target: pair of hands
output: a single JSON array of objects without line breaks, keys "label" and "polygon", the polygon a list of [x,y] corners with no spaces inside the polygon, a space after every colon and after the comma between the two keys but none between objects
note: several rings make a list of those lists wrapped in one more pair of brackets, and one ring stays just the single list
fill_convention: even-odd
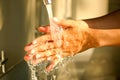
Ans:
[{"label": "pair of hands", "polygon": [[92,40],[89,33],[89,29],[87,24],[83,21],[67,20],[58,20],[53,22],[59,26],[62,27],[63,30],[62,35],[62,45],[59,47],[57,47],[54,43],[54,42],[51,37],[50,32],[50,28],[49,26],[43,27],[42,26],[38,28],[38,31],[43,32],[46,34],[39,37],[34,40],[29,44],[25,46],[25,50],[27,53],[24,57],[24,58],[26,61],[30,61],[31,60],[33,65],[35,65],[46,60],[49,60],[53,62],[47,67],[47,71],[50,71],[55,65],[59,60],[59,57],[57,52],[59,52],[60,57],[72,56],[91,47],[92,44],[91,41]]}]

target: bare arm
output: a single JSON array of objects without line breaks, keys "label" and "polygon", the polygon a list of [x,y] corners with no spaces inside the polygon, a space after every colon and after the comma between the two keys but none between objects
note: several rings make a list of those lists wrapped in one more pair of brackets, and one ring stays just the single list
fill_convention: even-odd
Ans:
[{"label": "bare arm", "polygon": [[96,39],[99,43],[99,46],[97,47],[102,46],[120,46],[120,10],[113,12],[107,15],[97,18],[93,19],[85,20],[85,24],[86,22],[90,30],[89,31],[89,32],[92,36],[96,38]]},{"label": "bare arm", "polygon": [[104,16],[93,19],[90,19],[84,21],[89,25],[90,28],[99,29],[118,29],[119,28],[120,30],[120,9],[116,11],[115,11]]}]

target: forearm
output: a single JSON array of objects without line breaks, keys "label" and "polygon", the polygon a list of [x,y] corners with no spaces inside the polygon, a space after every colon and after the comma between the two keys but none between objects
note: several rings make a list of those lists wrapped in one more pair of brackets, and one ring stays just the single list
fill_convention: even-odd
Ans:
[{"label": "forearm", "polygon": [[89,28],[89,32],[91,36],[92,35],[97,41],[99,45],[98,46],[98,47],[103,46],[120,46],[120,10],[115,12],[114,12],[104,16],[98,18],[86,20],[85,21],[87,24]]},{"label": "forearm", "polygon": [[90,29],[89,31],[90,35],[94,37],[94,38],[98,43],[99,45],[96,47],[107,46],[120,46],[120,29],[114,29],[106,30],[94,29]]},{"label": "forearm", "polygon": [[116,29],[120,28],[120,10],[116,10],[118,11],[115,11],[104,16],[93,19],[90,19],[84,21],[89,25],[90,28],[99,29]]}]

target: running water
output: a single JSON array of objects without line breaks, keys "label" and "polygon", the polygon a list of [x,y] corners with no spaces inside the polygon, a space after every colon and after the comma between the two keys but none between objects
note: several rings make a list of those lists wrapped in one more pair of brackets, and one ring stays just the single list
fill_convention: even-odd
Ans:
[{"label": "running water", "polygon": [[53,20],[53,15],[52,8],[51,4],[46,4],[46,6],[48,14],[50,25],[51,35],[53,40],[57,47],[60,47],[62,43],[62,28],[60,27],[56,24],[55,23]]}]

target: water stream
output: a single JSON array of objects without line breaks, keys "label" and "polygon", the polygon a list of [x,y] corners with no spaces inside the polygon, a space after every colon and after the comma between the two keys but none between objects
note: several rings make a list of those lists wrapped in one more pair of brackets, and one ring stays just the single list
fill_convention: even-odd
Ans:
[{"label": "water stream", "polygon": [[49,5],[46,5],[47,10],[49,19],[50,25],[51,34],[52,38],[57,46],[60,47],[62,43],[62,39],[61,41],[62,37],[62,28],[58,26],[58,25],[54,23],[53,19],[53,15],[52,8],[51,4],[47,4]]}]

